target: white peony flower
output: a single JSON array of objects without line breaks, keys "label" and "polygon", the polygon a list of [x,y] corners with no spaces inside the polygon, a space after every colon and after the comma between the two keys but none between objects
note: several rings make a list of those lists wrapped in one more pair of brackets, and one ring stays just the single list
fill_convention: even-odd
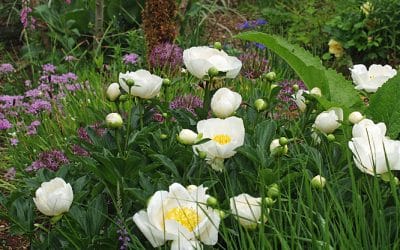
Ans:
[{"label": "white peony flower", "polygon": [[[244,193],[230,199],[230,208],[232,211],[233,215],[237,216],[239,223],[244,227],[250,229],[255,229],[261,222],[262,209],[261,204],[261,198],[256,198]],[[266,220],[266,217],[264,217],[263,224]]]},{"label": "white peony flower", "polygon": [[169,186],[169,191],[157,191],[150,199],[148,204],[147,211],[141,210],[133,216],[133,220],[138,227],[150,242],[154,248],[161,246],[168,240],[172,240],[171,249],[197,249],[201,247],[201,243],[208,245],[215,245],[218,240],[218,230],[220,221],[219,212],[205,205],[209,196],[206,193],[207,187],[190,185],[190,189],[187,189],[180,184],[176,183]]},{"label": "white peony flower", "polygon": [[198,138],[198,134],[189,129],[182,129],[179,134],[178,137],[179,142],[186,145],[191,145],[195,143]]},{"label": "white peony flower", "polygon": [[376,92],[378,88],[382,86],[385,82],[396,75],[397,73],[395,69],[388,65],[383,66],[381,65],[374,64],[369,67],[369,70],[367,70],[366,66],[361,64],[357,64],[350,68],[352,78],[357,90],[364,90],[369,93]]},{"label": "white peony flower", "polygon": [[193,146],[194,151],[197,155],[200,150],[201,151],[206,153],[206,159],[213,168],[213,169],[221,171],[223,170],[223,160],[231,157],[236,154],[235,149],[243,145],[244,141],[245,131],[243,121],[241,118],[235,117],[230,117],[225,119],[215,118],[208,119],[206,120],[202,120],[197,123],[197,132],[203,134],[203,138],[207,138],[212,139],[205,143],[198,145]]},{"label": "white peony flower", "polygon": [[107,88],[106,95],[109,101],[114,101],[121,95],[120,86],[118,83],[113,83]]},{"label": "white peony flower", "polygon": [[239,107],[242,101],[242,98],[240,94],[230,90],[231,89],[225,88],[221,88],[216,91],[211,100],[211,107],[212,111],[217,117],[221,118],[225,118],[231,116]]},{"label": "white peony flower", "polygon": [[326,134],[329,134],[333,132],[341,125],[340,122],[343,121],[343,110],[340,108],[332,108],[319,114],[316,118],[313,127],[317,129]]},{"label": "white peony flower", "polygon": [[353,157],[357,167],[363,172],[370,174],[370,175],[386,173],[390,170],[400,170],[400,141],[391,140],[385,137],[386,129],[386,125],[383,123],[374,124],[370,119],[364,119],[355,125],[352,132],[353,136],[352,141],[349,142],[349,147],[353,153]]},{"label": "white peony flower", "polygon": [[[134,72],[119,73],[119,83],[122,88],[128,93],[135,96],[145,99],[150,99],[154,97],[159,94],[162,85],[163,79],[156,75],[151,74],[150,72],[146,70],[141,69]],[[130,87],[130,92],[129,90]]]},{"label": "white peony flower", "polygon": [[36,190],[33,200],[38,210],[45,215],[50,216],[54,216],[59,215],[65,212],[68,212],[73,200],[73,191],[71,185],[66,183],[62,178],[57,177],[47,182],[43,182],[40,187]]},{"label": "white peony flower", "polygon": [[238,58],[231,56],[227,55],[224,51],[204,46],[199,47],[194,47],[184,50],[183,55],[183,60],[187,70],[192,74],[198,78],[201,79],[208,74],[208,70],[213,67],[217,69],[220,72],[225,72],[227,78],[235,78],[238,74],[242,66],[241,62]]}]

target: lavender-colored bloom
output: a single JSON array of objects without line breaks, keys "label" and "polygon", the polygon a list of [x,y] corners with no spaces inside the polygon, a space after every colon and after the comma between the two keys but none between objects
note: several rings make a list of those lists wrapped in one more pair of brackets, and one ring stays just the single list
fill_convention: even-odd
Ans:
[{"label": "lavender-colored bloom", "polygon": [[202,108],[203,106],[203,102],[199,97],[189,94],[190,95],[180,96],[176,97],[171,103],[170,101],[169,108],[172,109],[184,109],[194,115],[196,115],[195,111],[197,107],[198,108]]},{"label": "lavender-colored bloom", "polygon": [[298,110],[298,107],[294,101],[292,96],[297,92],[293,89],[293,85],[297,84],[299,86],[299,90],[307,90],[307,88],[303,82],[299,80],[286,80],[278,84],[281,88],[280,92],[278,93],[277,97],[289,110],[290,111],[294,111]]},{"label": "lavender-colored bloom", "polygon": [[258,20],[253,20],[247,21],[247,20],[242,23],[241,23],[236,27],[241,30],[246,29],[250,29],[265,25],[268,22],[264,19],[256,19]]},{"label": "lavender-colored bloom", "polygon": [[73,145],[72,146],[72,151],[74,155],[87,157],[90,156],[90,153],[80,146],[76,144],[75,144]]},{"label": "lavender-colored bloom", "polygon": [[79,129],[78,127],[77,133],[79,138],[82,140],[92,144],[93,143],[88,134],[85,128],[81,127]]},{"label": "lavender-colored bloom", "polygon": [[6,119],[0,119],[0,131],[2,130],[6,130],[11,128],[12,126],[12,124]]},{"label": "lavender-colored bloom", "polygon": [[266,48],[266,46],[260,43],[255,42],[253,43],[252,43],[255,47],[261,50],[265,50]]},{"label": "lavender-colored bloom", "polygon": [[258,53],[253,52],[249,53],[245,53],[239,56],[239,58],[242,62],[242,67],[241,72],[246,78],[251,79],[255,79],[259,77],[268,71],[268,60],[267,60],[261,55]]},{"label": "lavender-colored bloom", "polygon": [[31,105],[27,107],[26,112],[26,113],[33,114],[37,114],[41,111],[51,111],[51,103],[48,101],[43,100],[39,99],[36,99]]},{"label": "lavender-colored bloom", "polygon": [[123,63],[126,64],[134,64],[138,61],[139,57],[138,55],[134,53],[129,53],[131,54],[127,54],[123,56]]},{"label": "lavender-colored bloom", "polygon": [[29,7],[24,7],[21,9],[20,16],[20,20],[24,28],[28,28],[29,26],[29,13],[33,12],[31,11],[33,10]]},{"label": "lavender-colored bloom", "polygon": [[43,92],[41,90],[37,89],[32,89],[25,92],[25,97],[27,97],[34,98],[39,97],[43,95]]},{"label": "lavender-colored bloom", "polygon": [[56,70],[56,66],[55,66],[52,64],[44,64],[46,65],[42,65],[42,69],[44,73],[49,73],[54,74]]},{"label": "lavender-colored bloom", "polygon": [[175,70],[180,70],[182,65],[183,59],[183,49],[178,46],[174,44],[168,43],[162,43],[160,44],[159,44],[153,48],[149,57],[149,62],[152,68],[166,69]]},{"label": "lavender-colored bloom", "polygon": [[37,120],[36,120],[32,122],[31,123],[28,127],[27,125],[27,135],[33,135],[37,134],[37,127],[40,126],[41,122]]},{"label": "lavender-colored bloom", "polygon": [[128,249],[128,245],[131,240],[128,234],[128,232],[125,227],[119,219],[117,223],[117,224],[119,228],[117,231],[118,235],[119,235],[118,239],[120,242],[120,250],[124,250]]},{"label": "lavender-colored bloom", "polygon": [[18,145],[19,141],[17,138],[11,138],[10,141],[10,145],[14,146]]},{"label": "lavender-colored bloom", "polygon": [[25,87],[31,87],[32,83],[30,80],[25,80],[24,85],[25,83]]},{"label": "lavender-colored bloom", "polygon": [[9,181],[14,179],[16,174],[16,170],[15,167],[11,167],[13,168],[9,168],[5,174],[3,176],[5,180]]},{"label": "lavender-colored bloom", "polygon": [[46,151],[39,154],[39,159],[35,161],[27,168],[26,167],[26,171],[36,171],[42,168],[46,168],[53,171],[57,171],[61,166],[69,163],[69,161],[65,154],[61,151],[57,150],[52,150],[50,151]]},{"label": "lavender-colored bloom", "polygon": [[78,82],[77,84],[66,84],[65,87],[68,91],[74,92],[81,89],[81,86]]},{"label": "lavender-colored bloom", "polygon": [[50,82],[57,84],[66,84],[71,82],[75,82],[78,78],[74,73],[70,72],[68,72],[68,73],[60,75],[51,75],[50,78]]},{"label": "lavender-colored bloom", "polygon": [[0,74],[6,74],[11,73],[15,71],[14,67],[10,64],[8,63],[4,63],[6,64],[0,64]]},{"label": "lavender-colored bloom", "polygon": [[0,96],[0,108],[5,110],[9,109],[13,107],[18,107],[23,106],[23,102],[24,96],[16,96],[2,95],[4,96]]}]

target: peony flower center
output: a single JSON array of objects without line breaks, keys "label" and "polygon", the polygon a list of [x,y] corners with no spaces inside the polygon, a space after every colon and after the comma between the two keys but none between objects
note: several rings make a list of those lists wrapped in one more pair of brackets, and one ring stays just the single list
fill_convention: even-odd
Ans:
[{"label": "peony flower center", "polygon": [[230,143],[231,139],[232,138],[228,135],[224,134],[217,134],[219,135],[215,135],[212,139],[214,141],[222,145],[224,145]]},{"label": "peony flower center", "polygon": [[197,213],[194,209],[185,207],[181,208],[182,207],[176,207],[172,209],[171,209],[167,212],[165,216],[165,220],[174,220],[176,221],[191,232],[193,231],[195,227],[199,224],[199,217]]}]

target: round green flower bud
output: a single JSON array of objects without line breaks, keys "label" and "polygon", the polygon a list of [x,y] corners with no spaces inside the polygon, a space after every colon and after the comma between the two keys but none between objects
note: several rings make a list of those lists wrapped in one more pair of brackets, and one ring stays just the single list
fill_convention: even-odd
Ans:
[{"label": "round green flower bud", "polygon": [[218,213],[221,219],[224,219],[226,217],[226,213],[222,210],[217,210]]},{"label": "round green flower bud", "polygon": [[163,78],[162,85],[166,86],[170,86],[171,85],[171,81],[167,78],[165,78],[164,80]]},{"label": "round green flower bud", "polygon": [[211,207],[215,207],[218,206],[218,201],[215,197],[211,196],[207,199],[207,205]]},{"label": "round green flower bud", "polygon": [[315,176],[311,181],[312,188],[313,187],[319,189],[323,189],[325,187],[326,183],[326,179],[323,177],[319,175]]},{"label": "round green flower bud", "polygon": [[119,97],[119,101],[123,102],[127,100],[128,100],[128,99],[130,96],[126,94],[121,95]]},{"label": "round green flower bud", "polygon": [[211,78],[212,77],[217,76],[219,73],[218,69],[214,67],[211,67],[210,69],[209,67],[208,74]]},{"label": "round green flower bud", "polygon": [[164,134],[160,134],[160,139],[162,139],[163,140],[168,138],[168,135]]},{"label": "round green flower bud", "polygon": [[169,117],[168,116],[168,113],[164,112],[163,114],[162,112],[162,116],[165,118]]},{"label": "round green flower bud", "polygon": [[203,151],[199,151],[201,152],[198,152],[199,158],[204,159],[207,157],[207,153]]},{"label": "round green flower bud", "polygon": [[335,141],[335,136],[332,134],[328,134],[327,137],[328,141],[331,142]]},{"label": "round green flower bud", "polygon": [[288,143],[288,139],[285,137],[280,137],[279,142],[280,145],[283,146],[287,145]]},{"label": "round green flower bud", "polygon": [[214,44],[214,48],[220,50],[222,49],[222,44],[219,42],[215,42]]},{"label": "round green flower bud", "polygon": [[129,87],[134,85],[135,83],[133,79],[126,79],[125,82]]},{"label": "round green flower bud", "polygon": [[255,99],[254,105],[257,111],[263,111],[267,109],[267,103],[262,99],[257,99],[256,101]]},{"label": "round green flower bud", "polygon": [[273,198],[275,198],[279,196],[280,194],[279,186],[275,183],[271,185],[270,185],[267,192],[268,197]]},{"label": "round green flower bud", "polygon": [[296,92],[299,90],[299,85],[298,84],[294,84],[292,87],[295,93]]},{"label": "round green flower bud", "polygon": [[106,126],[109,128],[113,129],[117,129],[122,127],[123,123],[122,117],[117,113],[111,113],[106,116]]},{"label": "round green flower bud", "polygon": [[272,71],[270,72],[265,75],[265,78],[269,81],[274,81],[276,78],[276,73]]},{"label": "round green flower bud", "polygon": [[273,199],[269,197],[265,197],[265,201],[264,199],[266,205],[269,207],[272,207],[275,203],[276,201]]}]

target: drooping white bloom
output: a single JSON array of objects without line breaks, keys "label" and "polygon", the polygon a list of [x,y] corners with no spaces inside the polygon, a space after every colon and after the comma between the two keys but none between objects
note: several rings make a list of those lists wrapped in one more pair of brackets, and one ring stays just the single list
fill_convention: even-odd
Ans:
[{"label": "drooping white bloom", "polygon": [[184,50],[183,55],[183,59],[186,69],[192,74],[198,78],[201,79],[208,74],[208,70],[211,68],[216,68],[220,72],[225,72],[227,78],[235,78],[238,74],[242,66],[241,62],[238,58],[231,56],[227,55],[224,51],[204,46],[199,47],[194,47]]},{"label": "drooping white bloom", "polygon": [[242,98],[240,94],[230,90],[231,89],[225,88],[221,88],[216,91],[211,100],[211,107],[212,111],[217,117],[221,118],[225,118],[231,116],[239,107],[242,101]]},{"label": "drooping white bloom", "polygon": [[356,111],[355,111],[351,113],[350,114],[348,118],[349,120],[352,124],[355,124],[359,122],[365,118],[360,112]]},{"label": "drooping white bloom", "polygon": [[244,141],[245,131],[243,121],[241,118],[235,117],[230,117],[225,119],[215,118],[208,119],[206,120],[202,120],[197,123],[197,132],[203,134],[203,138],[207,138],[212,139],[205,143],[198,145],[193,146],[194,151],[196,154],[200,151],[207,153],[206,159],[213,168],[213,169],[221,171],[224,169],[222,164],[224,159],[229,158],[236,154],[235,149],[243,145]]},{"label": "drooping white bloom", "polygon": [[395,69],[388,65],[382,66],[383,65],[372,64],[369,68],[369,70],[367,70],[366,66],[362,64],[357,64],[350,68],[352,78],[357,90],[364,90],[369,93],[376,92],[378,88],[382,86],[385,82],[396,75],[397,73]]},{"label": "drooping white bloom", "polygon": [[218,239],[218,231],[220,220],[218,212],[211,208],[205,205],[209,196],[206,193],[207,187],[190,185],[190,189],[185,188],[181,184],[175,183],[169,186],[169,191],[157,191],[150,199],[148,205],[147,210],[141,210],[133,216],[133,220],[144,235],[155,248],[165,244],[166,241],[173,240],[171,249],[197,249],[201,247],[201,243],[208,245],[213,245],[217,243]]},{"label": "drooping white bloom", "polygon": [[33,200],[38,210],[45,215],[50,216],[54,216],[59,215],[65,212],[68,212],[73,200],[73,191],[71,185],[66,183],[62,178],[57,177],[47,182],[43,182],[40,187],[36,190]]},{"label": "drooping white bloom", "polygon": [[230,209],[232,210],[232,214],[236,216],[240,224],[245,228],[252,229],[256,228],[258,224],[263,223],[267,220],[265,216],[264,219],[261,219],[262,211],[261,202],[261,198],[256,198],[244,193],[234,197],[230,198]]},{"label": "drooping white bloom", "polygon": [[400,170],[400,141],[392,140],[385,137],[386,129],[386,125],[383,123],[374,124],[370,119],[364,119],[355,125],[354,125],[352,133],[354,138],[348,143],[349,147],[353,153],[353,158],[357,167],[363,172],[370,174],[370,175],[386,173],[390,170]]},{"label": "drooping white bloom", "polygon": [[320,113],[316,118],[313,127],[319,130],[324,133],[328,134],[333,132],[341,125],[340,122],[343,121],[343,110],[340,108],[332,108],[328,110]]},{"label": "drooping white bloom", "polygon": [[179,142],[186,145],[191,145],[195,143],[198,138],[198,134],[189,129],[182,129],[179,134],[178,137]]},{"label": "drooping white bloom", "polygon": [[305,97],[304,98],[303,93],[307,93],[309,92],[302,89],[301,89],[297,91],[294,97],[294,101],[297,106],[301,112],[304,112],[306,108]]},{"label": "drooping white bloom", "polygon": [[121,95],[120,86],[118,83],[113,83],[107,88],[106,95],[109,101],[114,101]]},{"label": "drooping white bloom", "polygon": [[119,73],[119,83],[122,88],[128,93],[135,96],[145,99],[149,99],[154,97],[159,94],[162,85],[163,79],[156,75],[151,74],[150,72],[146,70],[141,69],[134,72]]}]

